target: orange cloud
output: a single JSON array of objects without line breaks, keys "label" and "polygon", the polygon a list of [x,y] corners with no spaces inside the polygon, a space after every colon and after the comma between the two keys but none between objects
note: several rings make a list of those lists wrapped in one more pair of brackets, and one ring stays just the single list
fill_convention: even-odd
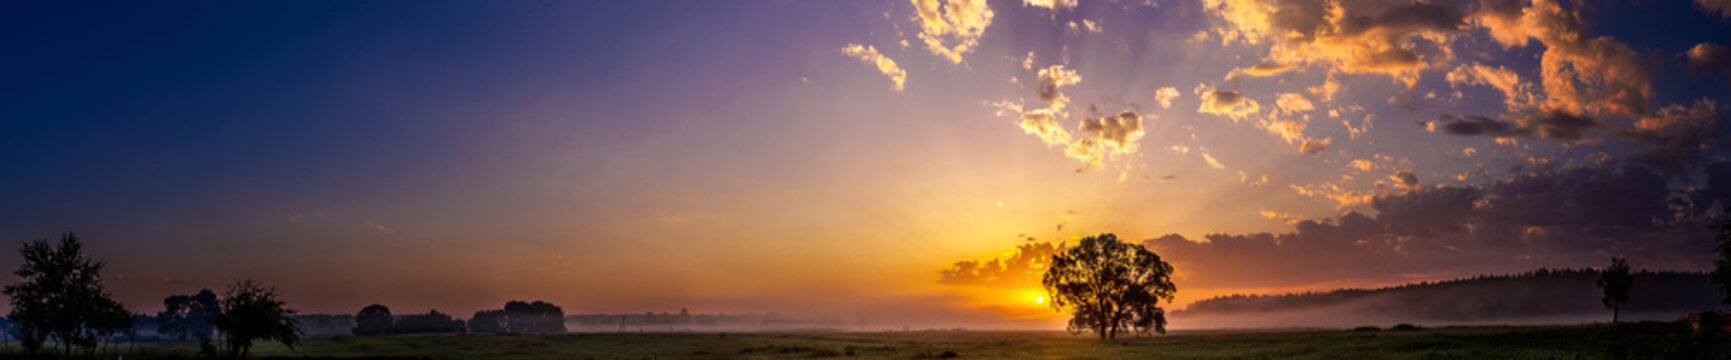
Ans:
[{"label": "orange cloud", "polygon": [[874,64],[880,72],[887,76],[889,76],[893,83],[893,89],[897,91],[902,91],[907,78],[907,73],[897,65],[895,61],[879,53],[875,47],[855,44],[850,44],[843,48],[842,52],[848,56],[857,58],[861,61],[870,64]]}]

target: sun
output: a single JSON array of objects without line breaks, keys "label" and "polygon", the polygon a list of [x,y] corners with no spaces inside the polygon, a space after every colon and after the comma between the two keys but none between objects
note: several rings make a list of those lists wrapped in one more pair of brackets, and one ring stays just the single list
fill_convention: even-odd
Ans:
[{"label": "sun", "polygon": [[1044,303],[1046,300],[1044,296],[1036,296],[1034,300],[1037,303]]}]

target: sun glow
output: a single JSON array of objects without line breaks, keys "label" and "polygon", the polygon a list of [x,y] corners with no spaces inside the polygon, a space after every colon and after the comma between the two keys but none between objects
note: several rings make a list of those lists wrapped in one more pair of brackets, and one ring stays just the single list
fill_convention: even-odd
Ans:
[{"label": "sun glow", "polygon": [[1035,302],[1037,303],[1041,303],[1041,304],[1045,303],[1045,297],[1043,296],[1036,296],[1035,298]]}]

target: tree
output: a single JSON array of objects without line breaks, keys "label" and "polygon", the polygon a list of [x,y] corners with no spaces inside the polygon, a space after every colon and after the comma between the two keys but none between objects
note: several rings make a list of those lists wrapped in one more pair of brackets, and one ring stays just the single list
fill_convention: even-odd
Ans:
[{"label": "tree", "polygon": [[463,321],[455,319],[449,315],[433,310],[425,314],[415,314],[405,315],[396,321],[392,329],[392,333],[403,334],[430,333],[460,333],[465,332],[465,325]]},{"label": "tree", "polygon": [[1715,269],[1712,273],[1712,281],[1726,297],[1720,302],[1724,304],[1731,304],[1731,207],[1725,208],[1726,216],[1711,227],[1718,231],[1716,238],[1719,243],[1715,248],[1720,257],[1715,261]]},{"label": "tree", "polygon": [[474,333],[501,333],[508,332],[506,325],[506,313],[502,310],[483,310],[475,312],[467,324],[468,331]]},{"label": "tree", "polygon": [[1632,277],[1630,273],[1630,268],[1625,258],[1616,255],[1612,260],[1612,264],[1601,271],[1601,276],[1596,282],[1597,286],[1602,289],[1604,294],[1602,302],[1607,308],[1613,310],[1613,324],[1617,323],[1620,306],[1629,301],[1629,291],[1632,281]]},{"label": "tree", "polygon": [[284,344],[292,350],[300,341],[302,333],[297,322],[289,316],[297,311],[285,307],[286,303],[279,299],[275,288],[267,288],[261,283],[249,277],[230,285],[221,304],[222,311],[214,317],[213,322],[219,331],[226,335],[225,343],[229,356],[243,358],[247,356],[251,347],[255,341],[276,341]]},{"label": "tree", "polygon": [[1103,339],[1114,338],[1119,332],[1132,329],[1139,335],[1151,330],[1164,335],[1166,322],[1163,309],[1158,306],[1160,300],[1172,301],[1176,288],[1170,278],[1174,270],[1172,266],[1144,247],[1119,241],[1115,235],[1108,233],[1082,239],[1077,246],[1054,256],[1041,281],[1049,295],[1051,307],[1060,311],[1069,309],[1073,315],[1067,328],[1072,332],[1094,331]]},{"label": "tree", "polygon": [[567,331],[564,322],[564,314],[562,308],[551,303],[540,301],[529,302],[517,301],[509,301],[505,304],[504,309],[508,331],[514,333],[563,333]]},{"label": "tree", "polygon": [[373,304],[362,309],[355,317],[355,323],[356,325],[352,331],[354,335],[382,335],[389,334],[395,325],[393,316],[388,308],[380,304]]},{"label": "tree", "polygon": [[11,298],[12,311],[7,316],[18,325],[21,343],[30,351],[38,351],[50,338],[58,343],[64,354],[70,354],[74,346],[93,351],[103,341],[130,328],[133,322],[132,315],[103,288],[100,274],[105,262],[86,258],[82,253],[82,244],[74,234],[66,233],[56,247],[45,239],[26,243],[20,252],[25,262],[14,273],[25,281],[6,286],[3,292]]},{"label": "tree", "polygon": [[209,340],[215,328],[211,321],[221,310],[217,295],[209,289],[203,289],[195,295],[173,295],[164,299],[165,310],[157,315],[158,327],[158,333],[174,337],[181,341],[185,341],[189,339]]}]

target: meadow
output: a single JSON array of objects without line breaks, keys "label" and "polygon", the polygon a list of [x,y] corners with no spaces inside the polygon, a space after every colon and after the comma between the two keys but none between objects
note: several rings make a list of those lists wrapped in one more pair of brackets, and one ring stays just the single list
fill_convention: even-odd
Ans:
[{"label": "meadow", "polygon": [[[255,348],[253,358],[352,359],[794,359],[823,358],[902,359],[1272,359],[1731,359],[1731,337],[1690,334],[1684,324],[1650,322],[1619,325],[1538,326],[1509,327],[1489,326],[1436,328],[1404,331],[1312,329],[1177,331],[1165,336],[1135,337],[1106,340],[1061,332],[929,331],[861,333],[589,333],[546,335],[470,334],[381,336],[371,337],[344,336],[311,338],[292,351],[274,343]],[[101,358],[150,359],[194,359],[197,345],[185,343],[138,343],[120,345]],[[7,352],[8,358],[19,358],[19,353]]]}]

